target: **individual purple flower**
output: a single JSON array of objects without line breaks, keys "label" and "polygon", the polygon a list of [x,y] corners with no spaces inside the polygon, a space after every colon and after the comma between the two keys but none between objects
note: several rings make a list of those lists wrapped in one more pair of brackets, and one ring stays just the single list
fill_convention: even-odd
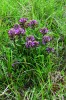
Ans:
[{"label": "individual purple flower", "polygon": [[36,40],[35,39],[33,35],[31,35],[27,37],[26,40],[27,41],[31,40],[32,41]]},{"label": "individual purple flower", "polygon": [[25,21],[26,23],[28,19],[26,18],[21,18],[19,21],[20,23],[25,24]]},{"label": "individual purple flower", "polygon": [[48,53],[53,52],[54,52],[54,48],[47,47],[46,50]]},{"label": "individual purple flower", "polygon": [[40,31],[43,35],[47,33],[48,33],[48,29],[47,28],[44,28],[40,29]]},{"label": "individual purple flower", "polygon": [[28,24],[29,27],[33,28],[39,23],[35,20],[31,20]]},{"label": "individual purple flower", "polygon": [[46,43],[52,40],[52,37],[48,36],[43,36],[42,43],[43,44],[45,45]]}]

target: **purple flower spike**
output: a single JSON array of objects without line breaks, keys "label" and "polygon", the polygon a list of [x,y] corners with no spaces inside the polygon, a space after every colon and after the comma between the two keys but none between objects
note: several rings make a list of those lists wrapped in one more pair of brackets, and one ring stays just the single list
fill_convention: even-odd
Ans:
[{"label": "purple flower spike", "polygon": [[28,48],[35,47],[39,45],[39,42],[38,41],[34,41],[28,40],[30,41],[27,41],[25,45],[27,49]]},{"label": "purple flower spike", "polygon": [[16,29],[20,28],[20,25],[19,24],[15,24],[13,28],[16,30]]},{"label": "purple flower spike", "polygon": [[11,28],[8,32],[9,36],[12,37],[15,35],[15,31],[14,28]]},{"label": "purple flower spike", "polygon": [[21,28],[20,29],[20,33],[23,35],[25,35],[25,29]]},{"label": "purple flower spike", "polygon": [[17,25],[13,25],[15,26],[9,30],[8,33],[10,37],[14,37],[16,35],[20,35],[20,34],[24,35],[25,33],[25,29],[21,28],[19,24],[15,24]]},{"label": "purple flower spike", "polygon": [[46,47],[46,51],[49,52],[47,53],[54,52],[54,48],[52,48],[48,47],[47,49]]},{"label": "purple flower spike", "polygon": [[48,36],[44,36],[42,40],[42,44],[44,44],[44,45],[48,42],[52,40],[52,37]]},{"label": "purple flower spike", "polygon": [[32,42],[34,43],[34,46],[38,46],[39,44],[39,42],[37,41]]},{"label": "purple flower spike", "polygon": [[34,44],[30,39],[28,42],[27,41],[25,45],[27,49],[28,48],[35,46],[34,45]]},{"label": "purple flower spike", "polygon": [[20,23],[25,24],[25,21],[26,23],[28,19],[26,18],[21,18],[19,21]]},{"label": "purple flower spike", "polygon": [[35,40],[34,36],[30,35],[32,36],[28,36],[26,39],[26,43],[25,44],[26,48],[28,48],[35,47],[39,45],[39,42]]},{"label": "purple flower spike", "polygon": [[19,35],[20,34],[24,35],[25,34],[25,30],[23,28],[19,28],[15,30],[15,35]]},{"label": "purple flower spike", "polygon": [[35,40],[34,36],[30,35],[32,36],[28,36],[26,39],[26,41],[30,41],[28,40],[34,41]]},{"label": "purple flower spike", "polygon": [[43,35],[47,33],[48,33],[48,29],[47,28],[44,28],[40,29],[40,31]]},{"label": "purple flower spike", "polygon": [[28,24],[28,26],[32,28],[36,26],[38,24],[36,20],[31,20]]},{"label": "purple flower spike", "polygon": [[20,34],[24,35],[25,34],[25,30],[22,28],[21,28],[19,24],[15,24],[14,27],[15,35],[19,35]]}]

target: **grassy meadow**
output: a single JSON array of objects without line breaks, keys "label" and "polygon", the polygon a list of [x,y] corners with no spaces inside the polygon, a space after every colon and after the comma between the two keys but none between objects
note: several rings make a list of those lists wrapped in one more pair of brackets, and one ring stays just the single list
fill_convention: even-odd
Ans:
[{"label": "grassy meadow", "polygon": [[[66,100],[66,0],[1,0],[0,3],[0,100]],[[8,33],[9,30],[14,27],[15,24],[20,24],[19,20],[21,19],[19,18],[28,18],[27,24],[28,26],[29,22],[33,20],[38,23],[36,26],[37,27],[27,27],[23,30],[21,31],[25,31],[25,35],[24,36],[22,35],[10,36],[13,34]],[[36,40],[31,41],[27,41],[26,38],[27,37],[31,35],[34,36]],[[44,29],[42,28],[47,28],[48,30],[47,34],[44,35],[44,33],[40,32],[40,29]],[[45,35],[52,37],[52,40],[44,40]],[[33,46],[35,45],[35,47],[31,47],[30,44],[28,45],[28,42],[35,43]],[[48,50],[47,47],[52,48],[54,48]],[[27,44],[28,46],[26,49]],[[48,43],[45,42],[49,41],[48,42]]]}]

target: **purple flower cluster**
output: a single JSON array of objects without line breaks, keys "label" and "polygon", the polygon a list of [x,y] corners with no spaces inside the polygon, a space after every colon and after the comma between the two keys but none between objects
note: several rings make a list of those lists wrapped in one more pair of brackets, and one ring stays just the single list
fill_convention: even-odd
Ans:
[{"label": "purple flower cluster", "polygon": [[42,43],[43,44],[45,45],[46,43],[52,40],[52,37],[48,36],[43,36]]},{"label": "purple flower cluster", "polygon": [[40,29],[40,31],[44,36],[47,32],[48,34],[48,29],[47,28],[44,28]]},{"label": "purple flower cluster", "polygon": [[[8,33],[11,38],[15,39],[14,36],[18,35],[20,38],[20,35],[25,35],[25,29],[29,27],[33,29],[37,26],[35,25],[38,25],[38,22],[35,20],[31,20],[28,22],[27,23],[28,19],[26,18],[20,18],[19,22],[21,23],[19,24],[15,24],[14,27],[9,30]],[[39,45],[39,42],[35,40],[34,36],[32,35],[28,36],[26,39],[26,43],[25,44],[26,48],[28,48],[35,47]],[[52,37],[45,35],[48,33],[48,29],[46,28],[42,28],[40,29],[40,33],[44,34],[43,35],[42,42],[43,45],[44,43],[44,45],[52,40]],[[53,52],[54,51],[53,48],[48,47],[46,50],[48,52]]]},{"label": "purple flower cluster", "polygon": [[39,42],[35,40],[34,36],[30,36],[26,38],[26,43],[25,44],[26,48],[35,47],[39,45]]},{"label": "purple flower cluster", "polygon": [[25,34],[25,30],[22,28],[21,28],[19,24],[15,24],[14,27],[9,30],[8,33],[10,37],[14,37],[16,35],[20,35],[20,34],[24,35]]},{"label": "purple flower cluster", "polygon": [[[44,35],[47,34],[48,33],[48,29],[46,28],[42,28],[41,30],[40,28],[40,32],[45,36],[43,36],[42,40],[42,44],[44,44],[45,46],[46,43],[51,41],[52,39],[52,37]],[[49,52],[47,53],[54,52],[54,48],[49,47],[47,49],[46,47],[46,51]]]}]

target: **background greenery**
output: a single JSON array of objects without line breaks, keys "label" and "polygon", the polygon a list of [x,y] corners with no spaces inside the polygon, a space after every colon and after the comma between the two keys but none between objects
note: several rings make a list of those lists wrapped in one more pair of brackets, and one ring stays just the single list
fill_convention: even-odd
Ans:
[{"label": "background greenery", "polygon": [[[61,100],[66,99],[66,0],[1,0],[0,3],[0,100],[58,100],[56,99]],[[16,23],[18,23],[19,19],[23,17],[27,17],[29,20],[34,19],[38,21],[39,25],[38,29],[43,27],[43,26],[47,27],[50,31],[54,38],[52,44],[55,50],[55,54],[49,54],[47,57],[41,53],[40,49],[37,51],[39,55],[35,57],[35,53],[33,56],[34,56],[34,59],[33,57],[27,59],[31,61],[28,63],[26,62],[26,58],[24,55],[23,57],[16,52],[18,51],[11,48],[11,44],[14,44],[10,40],[8,36],[8,30]],[[14,61],[13,62],[13,58],[15,58],[15,61],[19,61],[17,65],[13,68],[12,65]],[[39,33],[38,36],[40,37]],[[31,58],[32,60],[32,61],[30,60]],[[23,63],[22,61],[23,59]],[[43,48],[42,49],[43,51]]]}]

